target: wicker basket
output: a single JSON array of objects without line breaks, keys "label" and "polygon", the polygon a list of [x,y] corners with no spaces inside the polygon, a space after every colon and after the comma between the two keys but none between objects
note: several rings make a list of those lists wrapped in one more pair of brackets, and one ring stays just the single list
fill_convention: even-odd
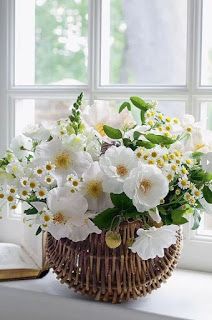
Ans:
[{"label": "wicker basket", "polygon": [[115,249],[109,249],[105,243],[105,232],[99,235],[95,234],[91,234],[86,240],[77,243],[65,238],[57,241],[48,233],[47,240],[47,258],[51,267],[57,275],[57,278],[63,283],[67,283],[69,287],[76,289],[74,290],[93,297],[95,300],[108,301],[115,303],[143,296],[160,287],[162,282],[164,282],[170,277],[172,272],[178,261],[181,245],[181,235],[178,236],[176,245],[171,246],[165,250],[165,254],[163,258],[150,259],[146,261],[142,260],[139,256],[128,249],[129,240],[135,237],[136,230],[141,226],[141,221],[133,221],[135,222],[121,224],[119,229],[122,239],[121,245]]}]

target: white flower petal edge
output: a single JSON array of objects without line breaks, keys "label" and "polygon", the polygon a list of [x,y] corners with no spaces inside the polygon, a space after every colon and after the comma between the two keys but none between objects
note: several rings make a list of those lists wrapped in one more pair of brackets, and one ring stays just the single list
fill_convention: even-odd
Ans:
[{"label": "white flower petal edge", "polygon": [[158,256],[159,257],[163,257],[164,255],[164,249],[170,247],[171,245],[176,243],[177,237],[177,232],[179,229],[179,227],[175,225],[171,225],[167,226],[163,226],[160,228],[151,227],[150,229],[146,230],[142,229],[138,229],[137,232],[138,237],[136,238],[134,243],[133,244],[130,248],[131,249],[133,253],[137,253],[143,260],[153,259]]}]

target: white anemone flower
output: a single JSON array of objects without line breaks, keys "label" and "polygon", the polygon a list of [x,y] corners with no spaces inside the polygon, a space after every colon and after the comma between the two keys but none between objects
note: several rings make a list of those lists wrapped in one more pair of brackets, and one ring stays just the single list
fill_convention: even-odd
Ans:
[{"label": "white anemone flower", "polygon": [[47,204],[50,211],[53,216],[52,223],[50,223],[48,227],[48,231],[52,234],[54,238],[58,240],[64,237],[70,237],[71,228],[74,226],[81,227],[84,223],[85,217],[85,213],[88,208],[88,204],[86,199],[79,193],[70,193],[69,188],[65,187],[58,187],[60,188],[55,188],[51,190],[48,194],[47,199]]},{"label": "white anemone flower", "polygon": [[50,161],[53,166],[55,166],[55,170],[52,174],[57,180],[58,185],[61,186],[65,182],[67,175],[71,173],[75,173],[80,176],[81,176],[84,171],[91,165],[92,159],[90,155],[86,152],[82,151],[74,152],[65,144],[58,138],[54,138],[49,142],[45,142],[40,144],[36,150],[36,157],[41,159],[43,162]]},{"label": "white anemone flower", "polygon": [[110,194],[103,191],[103,185],[102,187],[103,178],[103,174],[101,170],[98,162],[94,162],[89,168],[87,171],[85,171],[82,177],[83,178],[83,182],[81,187],[81,191],[84,195],[86,198],[88,202],[88,208],[90,211],[94,211],[96,213],[106,209],[109,208],[113,207],[110,197]]},{"label": "white anemone flower", "polygon": [[130,248],[131,249],[133,253],[137,253],[143,260],[153,259],[156,257],[163,257],[164,255],[164,249],[170,247],[171,245],[176,243],[177,237],[177,232],[179,229],[179,227],[175,225],[169,225],[167,226],[163,226],[159,228],[152,227],[148,230],[140,229],[137,230],[137,234],[138,236],[133,244]]},{"label": "white anemone flower", "polygon": [[212,152],[207,152],[209,153],[204,154],[201,159],[201,164],[203,169],[208,172],[212,172]]},{"label": "white anemone flower", "polygon": [[114,127],[120,128],[124,128],[129,126],[131,127],[135,122],[132,117],[131,113],[126,110],[120,113],[117,112],[114,107],[111,107],[111,106],[108,102],[104,101],[98,101],[92,106],[87,106],[82,113],[82,116],[85,121],[88,125],[89,126],[94,128],[98,133],[100,137],[104,137],[105,135],[103,128],[104,124]]},{"label": "white anemone flower", "polygon": [[36,141],[47,141],[50,136],[50,131],[47,129],[41,124],[34,124],[36,125],[31,125],[26,127],[24,130],[23,134],[27,137],[28,137]]},{"label": "white anemone flower", "polygon": [[169,188],[168,180],[166,178],[162,173],[160,169],[153,165],[146,165],[139,163],[138,167],[132,170],[128,179],[126,179],[124,185],[123,189],[125,193],[129,198],[133,200],[134,205],[138,211],[138,212],[142,212],[156,207],[164,197],[168,194]]},{"label": "white anemone flower", "polygon": [[157,207],[154,209],[149,210],[149,212],[148,212],[153,221],[157,222],[155,223],[160,223],[161,221],[161,219],[158,208]]},{"label": "white anemone flower", "polygon": [[10,149],[12,150],[14,154],[17,158],[17,159],[21,160],[26,158],[27,157],[31,154],[32,154],[31,149],[32,151],[32,140],[29,138],[23,135],[18,135],[20,136],[15,137],[12,141],[10,145]]},{"label": "white anemone flower", "polygon": [[138,162],[134,153],[131,149],[123,146],[118,147],[112,146],[105,153],[105,154],[100,157],[99,163],[102,170],[104,174],[103,179],[103,190],[110,193],[110,192],[119,194],[123,192],[123,184],[125,180],[129,177],[131,170],[137,167]]},{"label": "white anemone flower", "polygon": [[85,217],[84,222],[80,227],[76,226],[72,226],[69,233],[68,238],[73,241],[76,242],[85,240],[89,235],[89,234],[93,233],[100,234],[102,231],[87,217]]}]

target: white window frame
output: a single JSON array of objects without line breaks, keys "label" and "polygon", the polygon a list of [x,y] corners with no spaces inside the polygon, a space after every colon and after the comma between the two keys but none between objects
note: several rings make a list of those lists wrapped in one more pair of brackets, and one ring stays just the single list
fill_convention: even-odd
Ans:
[{"label": "white window frame", "polygon": [[[116,99],[124,99],[133,94],[139,95],[145,98],[155,98],[159,100],[164,100],[185,101],[187,113],[192,113],[198,120],[200,117],[199,101],[212,101],[212,86],[201,86],[200,81],[202,19],[202,12],[203,0],[187,0],[187,56],[186,85],[182,86],[161,86],[101,85],[100,81],[101,61],[101,18],[102,2],[108,2],[108,0],[89,0],[89,10],[88,45],[89,56],[88,67],[88,85],[62,86],[41,85],[25,86],[15,86],[14,79],[14,34],[15,0],[0,0],[0,43],[1,47],[0,66],[0,152],[5,150],[14,134],[14,107],[15,99],[20,98],[75,98],[80,91],[84,92],[85,96],[91,103],[96,99],[103,99],[107,100]],[[185,227],[185,244],[180,266],[186,268],[209,271],[212,271],[212,255],[207,254],[211,251],[212,245],[212,237],[197,236],[195,232],[187,231]]]}]

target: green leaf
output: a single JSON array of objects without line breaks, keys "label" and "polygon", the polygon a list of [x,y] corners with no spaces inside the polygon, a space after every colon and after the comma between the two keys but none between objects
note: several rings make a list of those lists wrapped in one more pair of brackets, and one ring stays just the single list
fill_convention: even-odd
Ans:
[{"label": "green leaf", "polygon": [[123,102],[120,107],[119,109],[119,113],[121,113],[126,107],[130,112],[131,110],[131,104],[128,102]]},{"label": "green leaf", "polygon": [[38,213],[37,209],[33,207],[34,208],[30,208],[24,211],[25,214],[28,215],[34,215]]},{"label": "green leaf", "polygon": [[198,171],[194,170],[196,171],[191,172],[190,176],[190,180],[199,181],[203,182],[201,183],[210,182],[212,179],[212,173],[205,172],[205,171],[201,169]]},{"label": "green leaf", "polygon": [[147,149],[150,149],[154,147],[156,145],[148,141],[138,140],[136,143],[137,146],[139,147],[143,147]]},{"label": "green leaf", "polygon": [[132,102],[134,106],[143,111],[147,111],[150,107],[144,100],[139,97],[135,96],[131,96],[133,97],[130,97],[130,101]]},{"label": "green leaf", "polygon": [[173,224],[179,225],[187,223],[188,221],[187,219],[182,216],[186,213],[186,210],[179,210],[181,209],[172,211],[171,215]]},{"label": "green leaf", "polygon": [[149,134],[145,134],[145,137],[151,142],[155,144],[161,144],[168,145],[172,144],[177,141],[175,140],[170,138],[162,135],[158,135],[151,133],[147,133]]},{"label": "green leaf", "polygon": [[36,232],[36,236],[39,235],[42,231],[41,227],[39,226]]},{"label": "green leaf", "polygon": [[204,186],[203,189],[203,195],[205,199],[208,203],[212,204],[212,192],[208,186]]},{"label": "green leaf", "polygon": [[122,134],[120,130],[106,125],[104,125],[103,128],[105,133],[109,138],[114,139],[120,139],[122,138]]},{"label": "green leaf", "polygon": [[115,207],[119,208],[121,210],[125,210],[129,208],[133,208],[134,207],[131,199],[128,198],[125,193],[117,194],[115,194],[111,193],[110,195],[112,203],[113,203]]},{"label": "green leaf", "polygon": [[118,223],[118,216],[117,219],[115,217],[119,215],[119,209],[115,208],[108,208],[96,216],[93,220],[94,224],[99,228],[103,230],[111,228],[112,223],[114,227],[116,223],[117,225]]},{"label": "green leaf", "polygon": [[131,219],[129,218],[135,219],[142,214],[138,212],[137,213],[136,208],[134,212],[134,210],[128,210],[124,213],[124,217],[127,219]]},{"label": "green leaf", "polygon": [[193,151],[192,156],[194,159],[198,159],[201,158],[204,153],[200,152],[194,152]]},{"label": "green leaf", "polygon": [[193,222],[192,230],[195,230],[199,227],[201,220],[200,210],[195,210],[193,216],[194,221]]},{"label": "green leaf", "polygon": [[137,131],[134,131],[133,136],[134,140],[138,140],[138,139],[141,135],[141,133]]},{"label": "green leaf", "polygon": [[141,110],[140,113],[141,124],[145,124],[145,111],[143,110]]},{"label": "green leaf", "polygon": [[132,145],[132,141],[128,138],[123,138],[123,142],[124,146],[129,147]]}]

